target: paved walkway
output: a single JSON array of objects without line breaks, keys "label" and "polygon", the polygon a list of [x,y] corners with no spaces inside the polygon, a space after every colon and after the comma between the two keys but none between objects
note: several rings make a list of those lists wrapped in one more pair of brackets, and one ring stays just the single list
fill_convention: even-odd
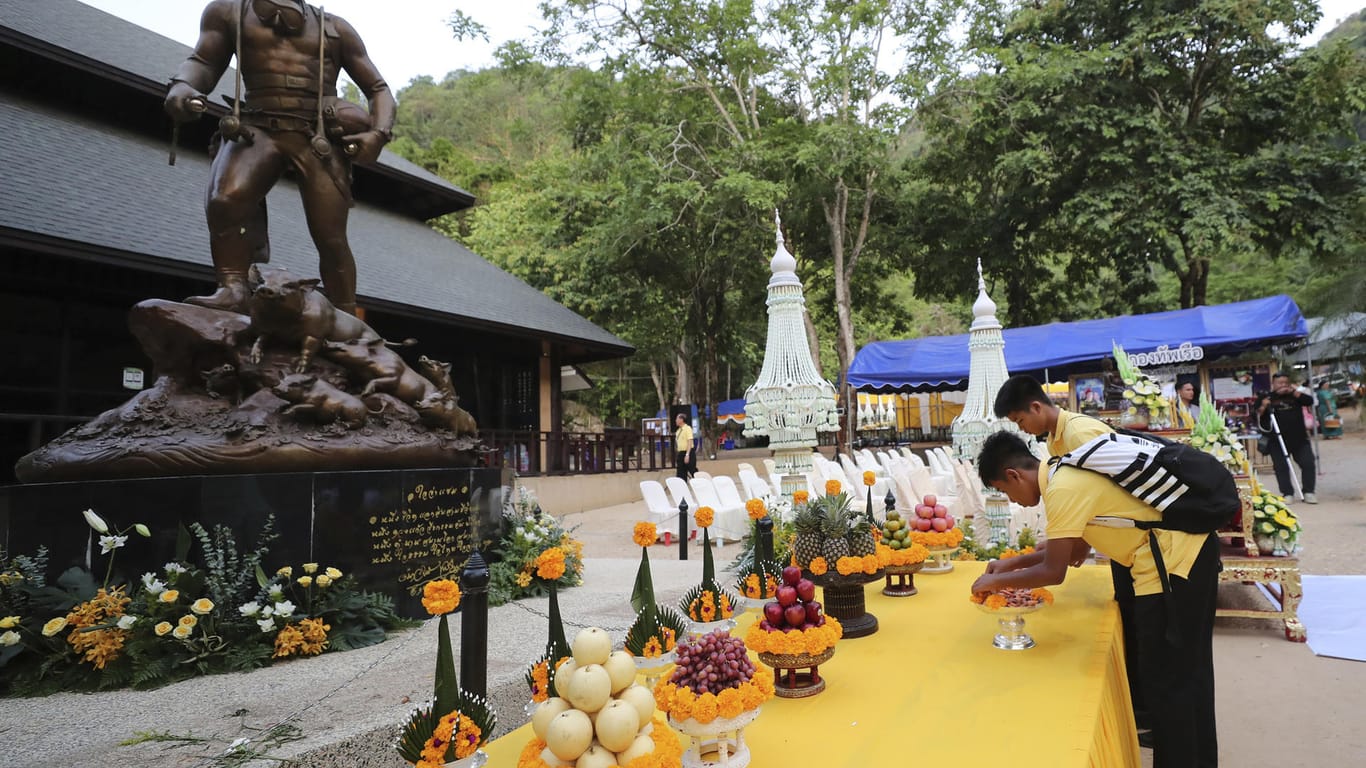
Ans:
[{"label": "paved walkway", "polygon": [[[225,765],[214,760],[235,739],[245,736],[261,742],[262,729],[283,721],[297,727],[299,739],[270,750],[273,757],[294,757],[311,768],[403,768],[389,743],[410,706],[429,697],[435,646],[435,621],[371,648],[290,662],[249,673],[194,679],[153,691],[51,696],[43,699],[0,699],[0,765],[19,768],[73,764],[162,767]],[[1236,768],[1366,764],[1366,734],[1359,726],[1360,713],[1366,711],[1366,664],[1314,656],[1305,645],[1285,642],[1276,622],[1220,618],[1215,637],[1222,764]],[[1348,432],[1345,439],[1321,442],[1320,505],[1295,507],[1305,526],[1302,569],[1313,574],[1366,574],[1366,437],[1353,411],[1346,411]],[[642,517],[643,503],[619,505],[566,517],[586,546],[585,584],[560,596],[570,635],[578,625],[601,625],[620,638],[630,621],[629,594],[640,552],[630,541],[631,524]],[[501,717],[500,731],[524,722],[522,669],[545,645],[545,599],[521,601],[492,610],[494,634],[490,649],[489,688]],[[658,599],[672,602],[700,578],[700,557],[694,544],[690,561],[678,562],[677,546],[657,545],[650,552]],[[1223,586],[1220,604],[1243,604],[1261,599],[1253,587]],[[195,743],[165,741],[118,746],[139,732],[196,737]],[[739,549],[730,544],[719,551],[718,568]],[[458,621],[451,631],[458,643]]]}]

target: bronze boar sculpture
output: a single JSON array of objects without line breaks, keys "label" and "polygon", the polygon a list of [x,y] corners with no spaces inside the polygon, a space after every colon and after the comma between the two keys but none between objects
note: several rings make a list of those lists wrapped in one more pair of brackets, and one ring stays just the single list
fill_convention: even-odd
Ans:
[{"label": "bronze boar sculpture", "polygon": [[297,278],[284,269],[258,266],[251,269],[248,314],[157,299],[140,302],[130,313],[130,328],[154,363],[153,385],[90,422],[73,429],[20,460],[15,471],[22,482],[125,478],[188,474],[218,474],[424,467],[476,466],[481,452],[475,419],[460,406],[447,363],[421,356],[412,367],[394,347],[415,345],[412,339],[393,345],[361,319],[337,309],[318,289],[318,280]]}]

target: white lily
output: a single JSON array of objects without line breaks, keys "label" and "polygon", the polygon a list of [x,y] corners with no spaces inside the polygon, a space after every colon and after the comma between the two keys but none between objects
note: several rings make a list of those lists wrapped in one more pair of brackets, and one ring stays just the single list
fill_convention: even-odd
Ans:
[{"label": "white lily", "polygon": [[115,549],[125,546],[128,536],[108,535],[104,535],[99,538],[99,542],[101,546],[101,554],[109,554]]},{"label": "white lily", "polygon": [[93,509],[87,509],[81,513],[90,527],[100,534],[107,534],[109,529],[105,521],[96,514]]}]

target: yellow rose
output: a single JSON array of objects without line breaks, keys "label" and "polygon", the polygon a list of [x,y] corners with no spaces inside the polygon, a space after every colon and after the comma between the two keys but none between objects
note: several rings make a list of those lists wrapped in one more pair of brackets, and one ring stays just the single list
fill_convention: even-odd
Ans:
[{"label": "yellow rose", "polygon": [[277,575],[283,577],[288,578],[292,576],[292,567],[288,566],[284,566],[277,570]]},{"label": "yellow rose", "polygon": [[0,620],[0,629],[10,629],[18,625],[20,618],[19,616],[8,616]]},{"label": "yellow rose", "polygon": [[306,587],[310,587],[313,582],[313,578],[310,576],[302,576],[297,579],[297,583],[301,586]]},{"label": "yellow rose", "polygon": [[42,630],[42,634],[48,637],[52,637],[66,627],[68,620],[64,617],[58,617],[46,622]]},{"label": "yellow rose", "polygon": [[330,586],[333,579],[326,574],[321,574],[316,577],[316,584],[320,587],[325,588]]},{"label": "yellow rose", "polygon": [[197,617],[187,614],[179,619],[178,624],[181,626],[193,627],[197,625]]},{"label": "yellow rose", "polygon": [[213,602],[206,598],[200,598],[191,605],[191,611],[199,615],[206,615],[212,611],[215,606]]},{"label": "yellow rose", "polygon": [[175,638],[183,640],[188,638],[193,633],[193,625],[181,624],[172,629],[172,634]]},{"label": "yellow rose", "polygon": [[318,563],[314,562],[315,563],[305,563],[302,567],[305,573],[310,574],[314,574],[318,569]]},{"label": "yellow rose", "polygon": [[162,592],[159,596],[159,601],[166,603],[174,603],[178,598],[179,594],[178,590],[171,589]]},{"label": "yellow rose", "polygon": [[342,578],[343,574],[341,571],[334,567],[328,567],[325,572],[330,579],[335,580]]},{"label": "yellow rose", "polygon": [[163,636],[169,633],[173,630],[173,625],[163,620],[154,627],[154,631],[157,636]]}]

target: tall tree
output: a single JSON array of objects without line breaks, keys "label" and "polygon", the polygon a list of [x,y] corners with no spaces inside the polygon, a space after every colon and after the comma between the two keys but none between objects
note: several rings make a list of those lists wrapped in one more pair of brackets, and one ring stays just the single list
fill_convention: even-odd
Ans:
[{"label": "tall tree", "polygon": [[653,72],[678,91],[697,94],[710,113],[679,116],[672,125],[674,149],[697,162],[688,166],[695,183],[734,194],[753,207],[768,207],[784,200],[800,207],[786,215],[807,256],[822,250],[829,258],[837,332],[835,348],[842,376],[855,355],[853,285],[856,268],[870,255],[895,251],[892,241],[873,232],[896,157],[902,126],[917,102],[949,67],[953,49],[948,33],[960,3],[955,0],[839,0],[817,4],[793,0],[776,0],[759,9],[751,0],[724,0],[700,3],[683,0],[559,0],[544,7],[561,44],[581,43],[580,53],[600,53],[606,72]]},{"label": "tall tree", "polygon": [[937,266],[982,255],[990,273],[1006,284],[1013,323],[1062,319],[1085,295],[1112,291],[1120,306],[1142,310],[1166,303],[1153,292],[1159,270],[1177,276],[1180,307],[1207,303],[1212,264],[1237,253],[1256,252],[1266,258],[1331,252],[1343,247],[1343,228],[1362,189],[1361,148],[1332,145],[1362,93],[1360,66],[1343,47],[1298,53],[1292,40],[1310,31],[1319,14],[1313,0],[1157,0],[1119,4],[1104,0],[1049,0],[1012,6],[983,2],[973,43],[981,66],[940,91],[934,110],[924,114],[928,139],[918,165],[927,181],[909,192],[932,248],[919,264],[918,279],[947,277]]}]

